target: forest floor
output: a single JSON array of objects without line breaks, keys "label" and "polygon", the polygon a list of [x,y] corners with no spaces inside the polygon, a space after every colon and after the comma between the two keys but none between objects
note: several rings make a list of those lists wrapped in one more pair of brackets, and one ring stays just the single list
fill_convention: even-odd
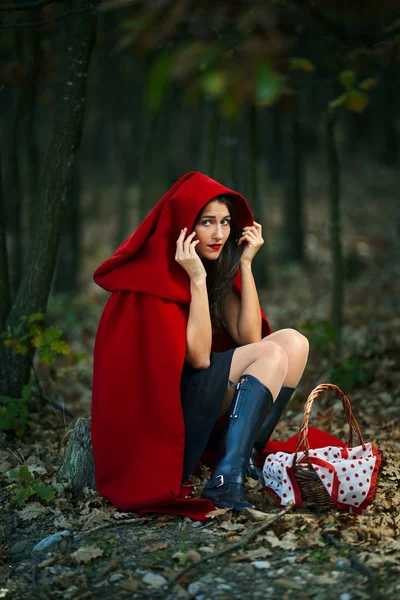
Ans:
[{"label": "forest floor", "polygon": [[[362,515],[337,510],[320,514],[304,509],[282,513],[264,491],[249,481],[249,493],[265,514],[232,515],[230,511],[216,511],[206,524],[168,515],[141,516],[121,512],[88,488],[77,494],[56,482],[57,470],[76,417],[90,415],[92,351],[97,322],[106,296],[89,283],[81,296],[73,301],[54,297],[49,308],[49,321],[63,330],[74,354],[58,360],[50,367],[36,360],[36,370],[40,384],[33,387],[40,393],[30,403],[30,425],[21,439],[3,433],[0,442],[0,598],[13,599],[170,598],[194,598],[198,600],[245,598],[337,600],[400,599],[400,444],[399,433],[400,399],[400,339],[399,280],[400,211],[395,177],[375,167],[360,174],[361,165],[354,163],[343,181],[343,239],[346,258],[346,306],[342,356],[336,354],[329,329],[330,283],[329,235],[324,181],[315,177],[308,191],[307,240],[308,264],[300,267],[271,261],[269,288],[261,291],[261,301],[274,329],[293,326],[309,336],[311,349],[306,372],[287,411],[273,437],[284,440],[297,433],[306,397],[317,384],[328,381],[339,384],[350,400],[365,439],[376,443],[386,456],[375,498]],[[340,402],[330,392],[320,397],[310,423],[346,441],[347,430]],[[47,503],[33,495],[22,507],[15,505],[16,490],[6,472],[25,464],[33,478],[53,487],[56,495]],[[272,254],[280,225],[279,212],[271,210],[267,243]],[[89,281],[91,271],[103,259],[88,252],[85,275]],[[60,534],[42,549],[36,544],[55,534]],[[175,582],[171,580],[186,566],[192,567]],[[248,541],[245,535],[261,530],[258,534]],[[226,554],[215,558],[214,553],[225,548]]]}]

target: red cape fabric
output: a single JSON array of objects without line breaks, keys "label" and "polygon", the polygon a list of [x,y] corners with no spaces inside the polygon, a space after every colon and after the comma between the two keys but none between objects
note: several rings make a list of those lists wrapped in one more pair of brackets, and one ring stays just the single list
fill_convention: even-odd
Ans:
[{"label": "red cape fabric", "polygon": [[[181,487],[184,446],[184,427],[180,395],[180,379],[186,351],[186,329],[190,300],[190,283],[186,272],[175,260],[176,241],[182,228],[186,226],[190,232],[197,215],[204,205],[217,196],[229,194],[236,210],[242,227],[253,224],[253,215],[243,196],[199,172],[190,172],[179,179],[157,204],[134,233],[94,272],[94,281],[111,294],[102,313],[95,342],[92,407],[92,439],[97,489],[106,499],[124,511],[161,512],[183,515],[199,520],[206,520],[206,514],[215,507],[208,500],[185,498],[190,490]],[[213,339],[212,351],[224,351],[238,346],[225,330]],[[266,317],[261,309],[263,337],[272,332]],[[240,297],[241,289],[240,272],[234,283],[234,290]]]}]

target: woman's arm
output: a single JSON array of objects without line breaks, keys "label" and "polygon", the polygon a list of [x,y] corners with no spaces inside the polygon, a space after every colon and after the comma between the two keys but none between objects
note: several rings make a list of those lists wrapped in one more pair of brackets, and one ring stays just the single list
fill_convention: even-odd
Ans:
[{"label": "woman's arm", "polygon": [[226,305],[226,314],[229,326],[228,330],[232,337],[239,345],[244,345],[262,340],[262,320],[260,306],[256,287],[252,271],[252,262],[254,257],[264,242],[262,235],[262,226],[253,220],[253,225],[244,227],[242,231],[242,235],[238,242],[239,246],[242,242],[245,246],[240,261],[240,267],[242,286],[241,301],[232,291],[228,298]]},{"label": "woman's arm", "polygon": [[212,340],[212,331],[208,297],[206,283],[206,277],[199,277],[201,278],[191,279],[190,284],[191,298],[189,314],[186,330],[187,345],[186,360],[194,369],[205,369],[209,367],[210,363],[210,356]]},{"label": "woman's arm", "polygon": [[204,369],[208,367],[210,363],[210,356],[212,340],[212,331],[207,290],[206,281],[207,274],[199,256],[194,249],[200,240],[194,240],[195,232],[193,232],[185,239],[187,228],[185,227],[181,232],[177,240],[175,259],[186,271],[190,279],[191,302],[190,303],[189,316],[186,328],[187,347],[185,360],[194,368],[199,369]]},{"label": "woman's arm", "polygon": [[260,341],[262,337],[262,321],[259,301],[256,287],[251,267],[251,263],[241,263],[240,268],[241,272],[242,288],[241,300],[240,300],[232,290],[227,298],[225,311],[227,322],[227,329],[231,336],[240,346],[255,342]]}]

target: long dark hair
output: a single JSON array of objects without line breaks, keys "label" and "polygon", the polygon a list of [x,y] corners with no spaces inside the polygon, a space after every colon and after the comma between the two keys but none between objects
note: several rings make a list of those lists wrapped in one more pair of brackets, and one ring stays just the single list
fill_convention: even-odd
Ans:
[{"label": "long dark hair", "polygon": [[[207,287],[210,310],[210,315],[213,333],[214,333],[226,326],[226,321],[224,307],[226,299],[232,288],[235,277],[239,268],[240,259],[243,251],[243,245],[238,246],[237,242],[241,235],[242,229],[237,214],[229,197],[227,196],[218,196],[209,201],[217,201],[225,204],[229,211],[231,217],[230,224],[230,234],[219,257],[214,261],[202,258],[207,274]],[[204,209],[204,206],[197,216],[194,227],[196,226]]]}]

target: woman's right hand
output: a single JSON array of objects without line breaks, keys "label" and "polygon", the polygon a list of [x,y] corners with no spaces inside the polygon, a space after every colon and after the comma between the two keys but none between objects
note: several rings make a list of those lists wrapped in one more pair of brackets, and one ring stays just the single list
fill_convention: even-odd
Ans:
[{"label": "woman's right hand", "polygon": [[175,259],[185,270],[191,280],[199,280],[206,277],[206,271],[200,258],[195,249],[196,246],[199,242],[199,240],[192,241],[196,233],[197,232],[193,232],[184,240],[187,230],[185,227],[181,232],[176,243],[176,250]]}]

